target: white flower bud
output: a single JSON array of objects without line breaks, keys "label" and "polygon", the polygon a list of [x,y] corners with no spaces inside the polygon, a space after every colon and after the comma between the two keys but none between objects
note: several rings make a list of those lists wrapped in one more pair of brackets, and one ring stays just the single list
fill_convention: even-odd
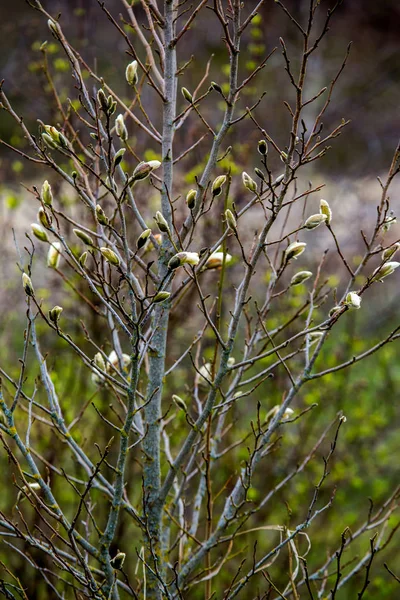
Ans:
[{"label": "white flower bud", "polygon": [[125,74],[126,80],[127,81],[129,85],[134,86],[138,81],[138,76],[137,72],[138,68],[138,64],[136,60],[135,60],[128,64],[126,68]]},{"label": "white flower bud", "polygon": [[49,320],[51,321],[57,326],[61,314],[63,310],[63,308],[59,306],[52,307],[54,308],[50,310],[49,311],[48,316],[49,314]]},{"label": "white flower bud", "polygon": [[199,372],[200,377],[199,381],[199,385],[202,387],[207,387],[208,384],[211,383],[211,365],[210,363],[206,363],[200,367]]},{"label": "white flower bud", "polygon": [[53,242],[50,246],[48,251],[47,258],[47,267],[55,269],[58,269],[60,261],[61,255],[61,243],[59,242]]},{"label": "white flower bud", "polygon": [[134,170],[131,180],[132,182],[146,179],[150,174],[153,170],[157,169],[161,166],[161,162],[157,160],[151,160],[153,161],[140,162]]},{"label": "white flower bud", "polygon": [[332,218],[332,212],[328,203],[328,202],[321,198],[320,203],[320,212],[322,215],[326,215],[326,223],[328,226],[331,222]]},{"label": "white flower bud", "polygon": [[89,246],[93,246],[94,245],[93,240],[89,235],[82,231],[78,229],[73,229],[74,234],[83,242],[87,245]]},{"label": "white flower bud", "polygon": [[120,260],[116,253],[114,252],[110,249],[105,247],[100,247],[100,251],[104,258],[111,264],[115,266],[119,266],[120,264]]},{"label": "white flower bud", "polygon": [[257,184],[246,172],[242,172],[242,180],[244,187],[245,187],[250,191],[254,193],[257,191]]},{"label": "white flower bud", "polygon": [[187,193],[186,198],[186,203],[189,209],[193,209],[194,208],[197,194],[196,190],[192,189]]},{"label": "white flower bud", "polygon": [[49,228],[51,227],[51,223],[50,219],[48,215],[43,207],[40,207],[38,213],[38,219],[44,228]]},{"label": "white flower bud", "polygon": [[[220,251],[217,251],[210,255],[205,264],[205,268],[207,269],[218,268],[222,267],[222,266],[224,259],[224,253]],[[225,254],[225,265],[228,265],[231,261],[232,263],[233,258],[230,254],[226,253]]]},{"label": "white flower bud", "polygon": [[32,222],[31,226],[32,232],[38,240],[45,242],[49,242],[48,236],[46,231],[42,226]]},{"label": "white flower bud", "polygon": [[307,244],[303,242],[293,242],[288,246],[284,252],[284,261],[285,263],[289,262],[292,258],[296,258],[295,259],[303,253]]},{"label": "white flower bud", "polygon": [[[108,357],[107,370],[109,373],[116,369],[120,369],[120,365],[117,353],[113,349]],[[125,370],[129,367],[131,360],[129,355],[125,353],[121,354],[122,369]]]},{"label": "white flower bud", "polygon": [[145,245],[151,234],[151,229],[147,229],[143,231],[138,238],[136,243],[137,247],[138,250],[142,248]]},{"label": "white flower bud", "polygon": [[309,345],[311,345],[317,343],[321,338],[324,334],[323,332],[313,332],[309,334],[308,333],[308,337]]},{"label": "white flower bud", "polygon": [[126,150],[125,148],[122,148],[116,152],[114,156],[114,165],[115,167],[119,165],[120,164],[122,160]]},{"label": "white flower bud", "polygon": [[106,364],[103,355],[99,352],[95,354],[94,358],[94,362],[97,367],[103,371],[106,371]]},{"label": "white flower bud", "polygon": [[386,277],[394,272],[400,265],[400,263],[398,262],[392,261],[394,262],[388,262],[383,265],[375,270],[372,276],[371,282],[379,280],[381,281],[382,280]]},{"label": "white flower bud", "polygon": [[115,121],[115,128],[116,134],[122,141],[126,141],[128,138],[128,132],[124,122],[124,118],[122,114],[119,114]]},{"label": "white flower bud", "polygon": [[177,395],[173,394],[172,397],[173,402],[177,405],[177,407],[184,411],[186,414],[187,410],[187,406],[185,402],[182,398]]},{"label": "white flower bud", "polygon": [[230,357],[227,362],[227,364],[228,368],[232,368],[233,367],[235,363],[235,359],[234,357]]},{"label": "white flower bud", "polygon": [[326,222],[327,218],[328,217],[324,214],[319,213],[317,214],[312,215],[304,222],[304,227],[310,230],[314,229],[323,223]]},{"label": "white flower bud", "polygon": [[291,278],[290,286],[295,286],[299,285],[303,283],[311,277],[312,277],[313,273],[309,271],[301,271],[297,273]]},{"label": "white flower bud", "polygon": [[355,292],[349,292],[346,297],[345,304],[351,309],[359,309],[361,305],[362,298]]},{"label": "white flower bud", "polygon": [[171,258],[168,264],[170,269],[174,269],[185,264],[190,264],[188,265],[196,266],[199,262],[199,254],[195,252],[179,252]]}]

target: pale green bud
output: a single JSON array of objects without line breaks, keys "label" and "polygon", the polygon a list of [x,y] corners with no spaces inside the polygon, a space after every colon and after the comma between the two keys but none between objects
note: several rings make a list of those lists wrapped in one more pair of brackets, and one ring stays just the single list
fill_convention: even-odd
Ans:
[{"label": "pale green bud", "polygon": [[42,186],[41,191],[41,199],[45,205],[50,206],[52,205],[53,199],[52,191],[51,186],[47,180],[45,180]]},{"label": "pale green bud", "polygon": [[98,203],[96,206],[95,213],[96,211],[96,217],[99,223],[103,225],[108,225],[108,223],[109,221],[102,208]]},{"label": "pale green bud", "polygon": [[79,258],[79,263],[82,268],[84,268],[85,267],[88,255],[88,252],[86,251],[82,253],[82,254]]},{"label": "pale green bud", "polygon": [[214,181],[212,185],[212,193],[213,197],[219,196],[221,194],[223,185],[225,184],[227,177],[224,175],[222,175],[217,177]]},{"label": "pale green bud", "polygon": [[160,211],[157,211],[155,216],[154,219],[160,231],[164,233],[169,233],[169,228],[168,224],[166,220]]},{"label": "pale green bud", "polygon": [[133,173],[131,181],[137,181],[142,180],[147,178],[153,170],[157,169],[161,166],[161,162],[157,160],[150,161],[144,162],[143,161],[138,164]]},{"label": "pale green bud", "polygon": [[321,338],[324,334],[323,332],[313,332],[309,334],[308,335],[309,345],[311,345],[317,343]]},{"label": "pale green bud", "polygon": [[312,277],[313,273],[309,271],[301,271],[297,273],[291,278],[290,286],[295,286],[299,285],[303,283],[311,277]]},{"label": "pale green bud", "polygon": [[[210,256],[207,260],[205,266],[206,269],[218,268],[222,267],[222,265],[224,261],[224,253],[221,251],[217,251],[210,255]],[[225,265],[227,265],[232,262],[233,258],[230,254],[226,253],[225,256]]]},{"label": "pale green bud", "polygon": [[262,181],[266,181],[266,178],[264,174],[261,169],[260,169],[256,167],[254,170],[256,174]]},{"label": "pale green bud", "polygon": [[259,140],[258,145],[258,151],[261,155],[265,156],[268,152],[268,146],[266,140],[262,139],[263,140]]},{"label": "pale green bud", "polygon": [[285,162],[287,160],[288,156],[287,152],[281,151],[281,158],[282,162]]},{"label": "pale green bud", "polygon": [[209,383],[211,383],[212,378],[211,371],[211,365],[210,363],[206,363],[200,367],[199,372],[200,377],[199,381],[199,385],[202,387],[207,387]]},{"label": "pale green bud", "polygon": [[257,191],[257,183],[245,172],[242,173],[242,178],[243,184],[248,190],[254,193]]},{"label": "pale green bud", "polygon": [[193,189],[190,189],[186,196],[186,203],[188,207],[188,208],[192,210],[195,206],[197,191]]},{"label": "pale green bud", "polygon": [[61,243],[59,242],[53,242],[50,246],[48,251],[47,258],[47,266],[50,268],[58,269],[60,261],[61,255]]},{"label": "pale green bud", "polygon": [[126,141],[128,138],[128,132],[124,122],[124,118],[122,114],[119,114],[115,121],[115,128],[116,134],[122,141]]},{"label": "pale green bud", "polygon": [[328,203],[328,202],[321,198],[320,203],[320,212],[322,215],[326,215],[326,223],[328,226],[331,222],[332,218],[332,212]]},{"label": "pale green bud", "polygon": [[42,226],[46,228],[50,228],[51,226],[51,222],[49,217],[43,207],[40,207],[38,213],[38,219],[42,225]]},{"label": "pale green bud", "polygon": [[345,304],[351,309],[359,309],[361,305],[362,298],[355,292],[349,292],[346,297]]},{"label": "pale green bud", "polygon": [[330,309],[329,313],[329,317],[331,317],[337,313],[342,307],[341,305],[337,305]]},{"label": "pale green bud", "polygon": [[187,410],[187,406],[185,402],[182,398],[177,395],[173,394],[172,397],[173,402],[177,405],[177,407],[184,411],[186,414]]},{"label": "pale green bud", "polygon": [[83,242],[87,245],[92,247],[94,244],[93,239],[87,234],[79,229],[73,229],[74,234]]},{"label": "pale green bud", "polygon": [[120,260],[116,253],[114,252],[110,249],[105,247],[100,247],[100,251],[104,258],[111,264],[115,266],[119,266],[120,264]]},{"label": "pale green bud", "polygon": [[55,306],[53,309],[49,310],[48,316],[49,314],[49,320],[51,321],[57,326],[60,316],[63,310],[63,308],[59,306]]},{"label": "pale green bud", "polygon": [[106,371],[106,364],[103,355],[99,352],[95,354],[94,358],[94,362],[97,367],[103,371]]},{"label": "pale green bud", "polygon": [[231,210],[227,209],[225,212],[225,219],[229,229],[230,229],[235,232],[237,231],[237,224],[236,219]]},{"label": "pale green bud", "polygon": [[392,261],[394,262],[388,262],[383,265],[375,270],[372,276],[371,282],[379,280],[381,281],[383,279],[394,272],[400,265],[400,263],[398,262]]},{"label": "pale green bud", "polygon": [[183,87],[182,87],[181,91],[184,98],[190,103],[192,103],[193,97],[192,95],[187,88]]},{"label": "pale green bud", "polygon": [[397,221],[396,217],[392,214],[385,218],[383,225],[383,231],[385,232],[389,231],[390,227],[394,224],[398,222]]},{"label": "pale green bud", "polygon": [[229,367],[230,369],[234,366],[235,362],[235,358],[234,357],[230,357],[227,362],[228,369]]},{"label": "pale green bud", "polygon": [[220,85],[213,81],[212,81],[210,85],[211,88],[221,94],[223,94],[223,93],[222,89]]},{"label": "pale green bud", "polygon": [[135,60],[128,64],[126,68],[125,74],[126,80],[127,81],[129,85],[133,86],[137,84],[138,80],[138,73],[137,75],[138,67],[138,62]]},{"label": "pale green bud", "polygon": [[38,239],[43,242],[47,242],[49,241],[48,236],[46,231],[42,226],[32,222],[31,226],[32,232],[35,236]]},{"label": "pale green bud", "polygon": [[125,148],[121,148],[121,149],[117,151],[114,157],[114,166],[118,166],[121,162],[123,158],[123,156],[126,150]]},{"label": "pale green bud", "polygon": [[25,292],[28,296],[34,296],[34,290],[31,279],[30,278],[27,274],[23,273],[22,276],[22,281]]},{"label": "pale green bud", "polygon": [[323,223],[327,221],[327,215],[325,214],[317,213],[319,214],[310,215],[312,216],[308,217],[304,224],[305,228],[310,230],[314,229]]},{"label": "pale green bud", "polygon": [[168,299],[171,295],[171,292],[161,291],[157,293],[153,299],[154,304],[155,303],[159,303],[163,302]]},{"label": "pale green bud", "polygon": [[145,245],[151,234],[151,229],[147,229],[143,231],[138,238],[136,244],[137,244],[137,248],[138,250],[142,248]]},{"label": "pale green bud", "polygon": [[302,242],[293,242],[288,246],[284,252],[284,262],[286,263],[290,261],[290,260],[294,258],[295,259],[303,253],[305,249],[306,245],[306,243]]},{"label": "pale green bud", "polygon": [[57,144],[55,143],[50,135],[46,133],[42,133],[42,135],[41,136],[46,145],[51,149],[55,149],[57,148]]},{"label": "pale green bud", "polygon": [[109,109],[109,104],[105,94],[103,90],[101,89],[99,89],[97,93],[97,99],[99,104],[103,111],[107,113]]},{"label": "pale green bud", "polygon": [[53,33],[57,34],[58,31],[57,24],[53,19],[48,19],[47,23],[49,30]]},{"label": "pale green bud", "polygon": [[391,246],[385,249],[382,254],[382,260],[385,261],[393,257],[395,253],[399,250],[400,246],[400,245],[399,241]]},{"label": "pale green bud", "polygon": [[283,182],[284,178],[284,174],[279,175],[273,184],[274,187],[276,187],[280,185]]}]

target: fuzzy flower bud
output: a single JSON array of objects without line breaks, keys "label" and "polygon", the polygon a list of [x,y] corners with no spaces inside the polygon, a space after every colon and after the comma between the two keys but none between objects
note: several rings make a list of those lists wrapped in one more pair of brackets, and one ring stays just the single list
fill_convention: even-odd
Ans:
[{"label": "fuzzy flower bud", "polygon": [[121,140],[125,142],[128,138],[128,132],[124,122],[124,118],[122,114],[119,114],[115,121],[115,128],[116,134]]},{"label": "fuzzy flower bud", "polygon": [[254,193],[257,191],[257,183],[245,172],[242,173],[242,178],[243,184],[248,190]]},{"label": "fuzzy flower bud", "polygon": [[212,193],[213,197],[219,196],[221,194],[223,185],[225,184],[227,177],[224,175],[222,175],[217,177],[214,181],[212,185]]},{"label": "fuzzy flower bud", "polygon": [[127,81],[129,85],[133,86],[137,84],[138,80],[138,73],[137,75],[138,68],[138,64],[136,60],[135,60],[128,64],[126,68],[125,74],[126,80]]},{"label": "fuzzy flower bud", "polygon": [[311,345],[317,343],[321,338],[324,334],[323,332],[313,332],[309,334],[308,333],[308,337],[309,345]]},{"label": "fuzzy flower bud", "polygon": [[211,364],[209,363],[205,363],[204,365],[200,367],[199,372],[200,377],[199,381],[199,385],[203,387],[207,387],[208,384],[211,383]]},{"label": "fuzzy flower bud", "polygon": [[265,175],[264,174],[261,169],[260,169],[256,167],[254,170],[256,174],[262,181],[266,181]]},{"label": "fuzzy flower bud", "polygon": [[179,252],[171,258],[168,264],[169,269],[173,270],[185,264],[190,264],[188,265],[196,266],[199,262],[199,254],[195,252]]},{"label": "fuzzy flower bud", "polygon": [[308,217],[304,224],[305,228],[310,230],[314,229],[323,223],[327,221],[327,215],[319,213],[318,214],[310,215],[312,216]]},{"label": "fuzzy flower bud", "polygon": [[175,394],[171,396],[173,401],[179,409],[183,410],[186,414],[187,410],[187,407],[185,402],[182,398]]},{"label": "fuzzy flower bud", "polygon": [[221,86],[217,83],[213,81],[212,81],[210,85],[211,88],[221,94],[223,93],[222,90]]},{"label": "fuzzy flower bud", "polygon": [[263,140],[259,140],[258,145],[258,151],[261,155],[265,156],[268,152],[268,146],[266,140],[262,139]]},{"label": "fuzzy flower bud", "polygon": [[22,276],[22,282],[25,293],[29,296],[34,296],[34,290],[31,279],[30,278],[27,274],[23,273]]},{"label": "fuzzy flower bud", "polygon": [[38,219],[42,225],[42,226],[46,228],[50,228],[51,226],[51,222],[49,217],[43,207],[40,207],[38,213]]},{"label": "fuzzy flower bud", "polygon": [[181,91],[184,98],[186,100],[190,103],[192,103],[193,97],[192,95],[186,87],[182,87]]},{"label": "fuzzy flower bud", "polygon": [[83,242],[87,245],[89,246],[93,246],[94,245],[93,240],[89,235],[79,229],[73,229],[74,234]]},{"label": "fuzzy flower bud", "polygon": [[136,243],[137,247],[138,250],[142,248],[146,243],[151,234],[151,229],[147,229],[143,231],[138,238]]},{"label": "fuzzy flower bud", "polygon": [[105,94],[103,90],[101,89],[99,89],[97,93],[97,99],[99,104],[103,111],[107,113],[109,109],[109,104]]},{"label": "fuzzy flower bud", "polygon": [[197,194],[196,190],[192,189],[187,193],[186,198],[186,203],[189,209],[191,210],[194,208]]},{"label": "fuzzy flower bud", "polygon": [[45,180],[42,186],[41,191],[41,199],[46,206],[51,206],[53,201],[53,197],[52,193],[51,186],[47,180]]},{"label": "fuzzy flower bud", "polygon": [[225,210],[225,219],[229,229],[230,229],[235,232],[237,231],[237,224],[236,219],[234,215],[230,209]]},{"label": "fuzzy flower bud", "polygon": [[153,170],[157,169],[161,166],[161,162],[157,160],[154,160],[146,162],[140,162],[134,170],[131,181],[137,181],[142,180],[147,178]]},{"label": "fuzzy flower bud", "polygon": [[110,564],[114,570],[120,570],[122,567],[124,563],[126,556],[126,554],[122,552],[118,552],[115,556],[115,557],[110,560]]},{"label": "fuzzy flower bud", "polygon": [[114,252],[110,249],[105,247],[100,247],[100,251],[104,258],[111,264],[115,266],[119,266],[120,262],[120,260],[116,253]]},{"label": "fuzzy flower bud", "polygon": [[320,203],[320,212],[322,215],[326,215],[326,219],[325,222],[328,226],[331,222],[332,218],[332,212],[328,203],[328,202],[321,198]]},{"label": "fuzzy flower bud", "polygon": [[278,186],[283,182],[284,178],[284,174],[279,175],[273,184],[273,187],[277,187]]},{"label": "fuzzy flower bud", "polygon": [[50,135],[46,133],[42,133],[42,135],[41,136],[46,145],[51,149],[55,149],[57,148],[57,144],[55,143]]},{"label": "fuzzy flower bud", "polygon": [[100,369],[104,371],[106,370],[106,366],[105,361],[102,354],[99,351],[94,357],[94,362],[96,366]]},{"label": "fuzzy flower bud", "polygon": [[86,251],[82,253],[78,260],[81,267],[83,268],[85,267],[88,255],[88,252]]},{"label": "fuzzy flower bud", "polygon": [[46,231],[42,226],[32,222],[31,226],[32,232],[38,240],[45,242],[49,242],[48,236]]},{"label": "fuzzy flower bud", "polygon": [[349,292],[346,297],[345,304],[351,309],[358,309],[360,308],[362,299],[361,298],[356,292]]},{"label": "fuzzy flower bud", "polygon": [[63,308],[59,306],[56,306],[52,308],[54,309],[49,310],[48,317],[49,315],[49,320],[55,324],[57,326],[60,316],[63,310]]},{"label": "fuzzy flower bud", "polygon": [[295,259],[303,253],[305,249],[306,245],[306,243],[302,242],[293,242],[288,246],[284,252],[284,262],[287,263],[292,259],[295,258]]},{"label": "fuzzy flower bud", "polygon": [[170,293],[170,292],[165,291],[161,291],[157,293],[153,299],[154,304],[155,303],[159,303],[163,302],[169,298],[171,294]]},{"label": "fuzzy flower bud", "polygon": [[121,162],[123,158],[123,156],[126,150],[125,148],[120,148],[122,149],[118,150],[114,156],[114,165],[115,167],[119,165]]},{"label": "fuzzy flower bud", "polygon": [[107,225],[109,221],[102,208],[99,204],[97,204],[95,209],[97,221],[101,224],[103,225]]},{"label": "fuzzy flower bud", "polygon": [[160,211],[157,211],[155,216],[154,219],[159,229],[162,233],[169,233],[169,228],[168,224],[166,220]]},{"label": "fuzzy flower bud", "polygon": [[297,273],[291,278],[290,286],[295,286],[299,285],[303,283],[311,277],[312,277],[313,273],[309,271],[301,271]]},{"label": "fuzzy flower bud", "polygon": [[50,246],[48,251],[47,258],[47,265],[49,268],[58,269],[60,261],[61,255],[61,243],[59,242],[53,242]]},{"label": "fuzzy flower bud", "polygon": [[399,250],[400,246],[400,245],[399,241],[391,246],[385,249],[382,254],[382,260],[384,261],[388,260],[393,257],[395,253]]},{"label": "fuzzy flower bud", "polygon": [[400,263],[398,262],[392,261],[394,262],[388,262],[383,265],[375,270],[372,276],[371,282],[379,280],[380,281],[386,277],[394,272],[400,265]]},{"label": "fuzzy flower bud", "polygon": [[207,260],[205,266],[206,269],[218,268],[222,267],[224,260],[224,255],[225,257],[225,265],[228,265],[231,261],[232,263],[233,258],[230,254],[226,253],[225,254],[221,251],[217,251],[210,255],[210,256]]}]

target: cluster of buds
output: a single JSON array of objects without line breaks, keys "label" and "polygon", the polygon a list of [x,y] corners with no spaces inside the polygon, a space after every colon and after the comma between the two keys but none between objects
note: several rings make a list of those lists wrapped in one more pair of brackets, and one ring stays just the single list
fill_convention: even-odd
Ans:
[{"label": "cluster of buds", "polygon": [[45,132],[42,133],[42,138],[48,147],[52,149],[60,148],[67,149],[68,147],[68,141],[66,137],[53,126],[47,125],[44,126]]},{"label": "cluster of buds", "polygon": [[115,113],[117,105],[117,101],[110,95],[107,97],[102,89],[100,89],[97,94],[97,99],[100,106],[104,113],[109,116],[113,115]]},{"label": "cluster of buds", "polygon": [[137,84],[138,80],[138,62],[135,60],[128,64],[126,68],[125,74],[126,80],[127,81],[129,85],[134,86]]},{"label": "cluster of buds", "polygon": [[171,258],[168,264],[169,270],[173,270],[185,264],[188,264],[192,266],[196,266],[199,262],[200,258],[198,253],[194,252],[179,252]]},{"label": "cluster of buds", "polygon": [[59,242],[53,242],[50,246],[48,251],[47,258],[47,267],[55,269],[58,269],[60,261],[61,255],[61,243]]},{"label": "cluster of buds", "polygon": [[291,259],[295,259],[303,253],[307,244],[303,242],[294,242],[290,244],[289,245],[284,252],[283,260],[286,265]]},{"label": "cluster of buds", "polygon": [[130,182],[132,183],[137,181],[146,179],[152,172],[157,169],[161,166],[161,162],[158,160],[153,160],[145,162],[144,161],[140,162],[134,170]]},{"label": "cluster of buds", "polygon": [[215,197],[219,196],[222,192],[222,188],[228,178],[224,175],[219,175],[214,181],[212,185],[212,196]]}]

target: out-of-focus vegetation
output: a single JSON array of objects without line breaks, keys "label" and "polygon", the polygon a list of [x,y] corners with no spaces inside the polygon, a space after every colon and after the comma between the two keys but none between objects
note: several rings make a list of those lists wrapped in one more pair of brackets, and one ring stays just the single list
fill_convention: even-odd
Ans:
[{"label": "out-of-focus vegetation", "polygon": [[[284,426],[263,468],[257,471],[247,498],[255,503],[307,457],[324,431],[341,410],[347,418],[318,500],[322,507],[336,493],[332,507],[320,515],[307,532],[313,542],[306,559],[310,573],[321,564],[321,555],[340,547],[342,532],[347,528],[349,538],[390,495],[399,483],[400,371],[398,343],[392,343],[356,365],[307,384],[291,407],[298,413],[310,407],[310,412],[298,421]],[[320,53],[311,64],[310,97],[334,75],[348,41],[354,41],[350,60],[335,92],[335,100],[325,122],[327,130],[342,117],[353,121],[325,159],[305,169],[304,180],[329,183],[321,195],[330,199],[343,249],[356,267],[363,249],[361,237],[354,239],[354,229],[366,227],[375,210],[380,186],[374,181],[388,165],[400,131],[398,108],[400,75],[399,8],[395,1],[380,3],[347,1],[339,8],[332,35],[323,40]],[[34,130],[37,118],[48,124],[60,120],[50,85],[56,85],[62,103],[71,98],[71,111],[78,106],[69,65],[39,14],[21,5],[0,4],[0,67],[16,110]],[[15,265],[28,242],[24,235],[38,208],[24,187],[39,186],[51,171],[38,170],[3,146],[1,150],[0,275],[0,367],[17,381],[23,349],[26,305]],[[68,424],[80,415],[75,439],[94,456],[95,443],[104,448],[112,434],[93,406],[110,418],[113,414],[107,391],[94,385],[88,369],[78,361],[68,345],[38,320],[37,331]],[[263,509],[250,519],[240,550],[219,572],[219,593],[228,586],[242,559],[250,557],[257,537],[260,556],[280,539],[273,525],[288,527],[304,518],[335,432],[334,425],[303,471],[286,484]],[[128,103],[129,93],[124,77],[126,46],[94,1],[52,2],[52,14],[62,11],[64,32],[83,57]],[[398,320],[398,274],[373,290],[361,310],[347,314],[333,330],[317,362],[317,370],[327,369],[367,350],[393,329]],[[90,355],[94,351],[84,332],[90,330],[94,342],[109,352],[102,319],[91,309],[97,300],[73,273],[59,277],[45,269],[45,250],[39,246],[35,258],[36,293],[46,308],[62,303],[68,323],[68,334]],[[45,468],[47,464],[59,465],[79,478],[80,471],[62,437],[37,420],[32,432],[31,445],[69,519],[74,517],[73,486]],[[247,90],[249,106],[264,88],[267,94],[253,114],[273,138],[279,139],[287,126],[287,110],[282,104],[282,88],[288,85],[278,52]],[[186,57],[195,56],[184,83],[192,90],[211,53],[210,77],[226,91],[228,66],[219,31],[204,11],[188,44]],[[267,2],[247,33],[244,66],[251,73],[260,58],[283,37],[289,49],[295,49],[298,39],[286,17]],[[273,406],[281,403],[287,375],[283,365],[248,397],[236,403],[231,424],[233,441],[248,434],[250,422],[256,420],[258,402],[262,421]],[[239,210],[245,203],[243,189],[235,182],[248,164],[255,164],[259,132],[244,120],[230,138],[233,151],[218,166],[234,178],[230,194]],[[0,544],[0,562],[19,578],[30,599],[51,597],[37,567],[51,566],[45,557],[32,549],[31,565],[17,553],[10,553],[6,537]],[[391,600],[399,595],[399,583],[387,574],[383,562],[400,574],[399,536],[396,532],[394,543],[380,552],[373,563],[367,597]],[[182,301],[179,315],[172,316],[167,369],[196,331],[195,296],[189,293]],[[174,392],[190,399],[192,382],[186,376],[192,361],[187,357],[165,382],[163,410],[170,411]],[[228,452],[213,475],[214,490],[224,489],[248,456],[245,443]],[[330,246],[325,265],[332,287],[341,287],[342,268],[329,237],[321,232],[308,242],[316,257]],[[201,145],[178,170],[176,189],[183,195],[203,169],[208,156]],[[265,326],[271,330],[280,324],[281,315],[299,308],[308,298],[307,286],[295,287],[268,315]],[[128,497],[136,508],[141,500],[141,460],[139,450],[129,463],[126,475]],[[136,533],[128,516],[122,513],[114,550],[136,547]],[[266,571],[280,590],[285,584],[293,557],[286,551]],[[2,112],[0,138],[23,150],[27,146],[16,124]],[[136,130],[129,143],[145,161],[159,158],[159,148]],[[55,179],[53,188],[60,204],[78,218],[82,217],[77,198]],[[366,528],[343,560],[355,562],[366,553],[375,530]],[[36,362],[27,360],[27,394],[45,395]],[[18,490],[12,484],[2,487],[0,512],[15,511]],[[364,583],[364,569],[340,591],[339,600],[356,598]],[[199,137],[202,122],[190,119],[176,156]],[[203,224],[202,241],[205,247],[220,233],[221,225],[210,216]],[[0,456],[0,470],[8,479],[19,474],[4,451]],[[146,89],[141,97],[153,122],[158,126],[161,118]],[[204,361],[212,360],[216,340],[207,332],[201,349]],[[240,598],[262,598],[267,584],[259,579]],[[226,298],[235,297],[232,282],[240,267],[237,260],[227,275]],[[258,227],[259,213],[245,218],[248,243]],[[183,412],[176,412],[172,426],[177,439],[187,423]],[[158,210],[158,195],[151,189],[143,193],[151,214]],[[210,102],[203,113],[212,126],[218,126],[220,117]],[[32,506],[24,506],[27,522],[33,531],[40,521]],[[133,555],[128,569],[132,578],[140,578],[141,560]],[[297,19],[303,17],[307,2],[287,2]],[[257,273],[257,291],[268,282],[267,267]],[[102,510],[96,516],[100,523],[106,518],[107,503],[100,502],[101,492],[96,490]],[[398,512],[388,520],[387,533],[398,524]],[[106,3],[110,11],[117,15],[120,3],[115,0]],[[118,448],[112,445],[107,461],[114,465]],[[222,510],[224,496],[216,496],[214,512]],[[269,357],[256,367],[263,370],[277,359]],[[314,314],[315,321],[327,314],[327,304]],[[45,60],[53,77],[51,83],[42,71]],[[7,403],[12,399],[12,386],[3,387]],[[291,218],[296,227],[302,214],[294,210]],[[204,598],[203,588],[186,597]],[[399,239],[393,226],[387,242]],[[298,550],[307,552],[306,535]],[[310,123],[315,116],[314,107],[307,116]],[[247,332],[244,324],[239,332],[243,340]],[[228,447],[231,435],[228,431],[224,440]]]}]

